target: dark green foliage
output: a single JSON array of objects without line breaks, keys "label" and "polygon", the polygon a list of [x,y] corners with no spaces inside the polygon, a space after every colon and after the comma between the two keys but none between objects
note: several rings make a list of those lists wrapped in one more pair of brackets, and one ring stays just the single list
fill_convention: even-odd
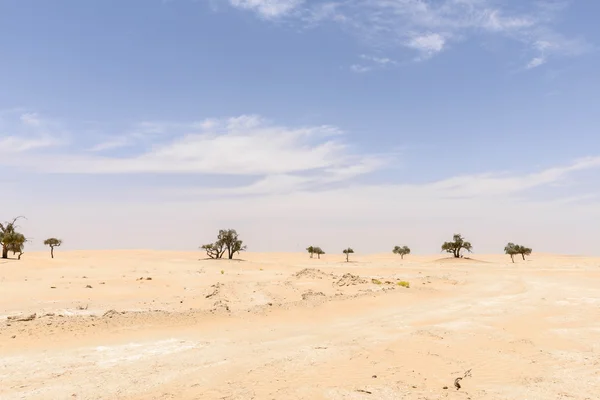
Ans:
[{"label": "dark green foliage", "polygon": [[313,254],[315,253],[315,248],[314,246],[310,246],[306,248],[307,252],[310,254],[310,258],[313,258]]},{"label": "dark green foliage", "polygon": [[18,257],[19,261],[24,251],[24,245],[27,240],[23,234],[15,232],[8,235],[7,241],[8,243],[7,247],[9,251],[13,252],[13,256],[19,253]]},{"label": "dark green foliage", "polygon": [[53,238],[49,238],[44,241],[44,245],[46,245],[50,246],[51,250],[51,258],[54,258],[53,251],[54,251],[54,247],[60,247],[62,243],[62,241],[61,239]]},{"label": "dark green foliage", "polygon": [[453,234],[453,242],[444,242],[441,248],[443,252],[444,251],[452,254],[456,259],[461,257],[460,251],[464,249],[470,252],[472,251],[472,246],[470,242],[464,240],[461,234]]},{"label": "dark green foliage", "polygon": [[506,255],[507,254],[511,256],[512,263],[513,262],[514,264],[514,256],[518,254],[522,256],[523,260],[525,260],[525,256],[529,256],[532,252],[532,249],[521,245],[517,245],[511,242],[507,244],[504,250]]},{"label": "dark green foliage", "polygon": [[403,259],[404,255],[406,255],[410,254],[411,251],[409,247],[407,246],[395,246],[392,253],[401,255],[401,259]]},{"label": "dark green foliage", "polygon": [[517,254],[523,255],[522,256],[523,260],[525,260],[525,256],[527,256],[531,255],[532,251],[532,249],[530,248],[525,247],[525,246],[518,245],[516,246]]},{"label": "dark green foliage", "polygon": [[201,248],[205,250],[210,258],[217,259],[222,258],[225,252],[227,252],[228,258],[233,259],[234,254],[246,250],[246,246],[244,245],[235,229],[228,229],[226,230],[220,230],[216,242],[201,246]]},{"label": "dark green foliage", "polygon": [[215,259],[221,259],[226,249],[225,248],[224,243],[220,242],[216,242],[214,243],[206,244],[201,246],[200,248],[206,251],[207,254],[210,258]]},{"label": "dark green foliage", "polygon": [[321,255],[325,254],[325,252],[319,247],[314,247],[314,253],[317,254],[318,258],[319,260]]},{"label": "dark green foliage", "polygon": [[24,217],[18,217],[9,222],[0,223],[0,242],[2,246],[2,258],[4,259],[8,258],[8,252],[12,250],[13,254],[19,253],[19,260],[23,252],[24,244],[27,240],[24,235],[16,231],[17,226],[16,221],[20,218]]},{"label": "dark green foliage", "polygon": [[353,254],[354,252],[355,251],[351,248],[348,248],[343,250],[343,254],[347,255],[346,256],[346,262],[349,262],[349,254]]},{"label": "dark green foliage", "polygon": [[507,244],[504,249],[505,254],[509,255],[510,256],[513,263],[514,263],[514,255],[519,254],[518,250],[518,246],[511,242]]}]

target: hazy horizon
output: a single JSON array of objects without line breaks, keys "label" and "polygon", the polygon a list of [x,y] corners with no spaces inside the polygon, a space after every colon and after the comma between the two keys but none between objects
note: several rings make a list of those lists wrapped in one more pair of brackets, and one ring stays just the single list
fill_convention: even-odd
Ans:
[{"label": "hazy horizon", "polygon": [[597,16],[600,3],[545,0],[534,2],[480,0],[402,1],[214,0],[152,0],[72,2],[24,0],[0,4],[0,46],[4,59],[0,96],[0,222],[24,214],[20,230],[32,240],[24,251],[43,250],[43,239],[56,236],[65,242],[59,250],[136,248],[192,251],[214,239],[219,228],[236,228],[251,252],[298,252],[315,243],[331,254],[350,246],[358,253],[386,253],[396,245],[408,245],[414,253],[437,254],[441,244],[459,232],[474,245],[474,254],[499,254],[508,242],[523,244],[540,253],[600,255],[600,139],[596,109],[600,91]]}]

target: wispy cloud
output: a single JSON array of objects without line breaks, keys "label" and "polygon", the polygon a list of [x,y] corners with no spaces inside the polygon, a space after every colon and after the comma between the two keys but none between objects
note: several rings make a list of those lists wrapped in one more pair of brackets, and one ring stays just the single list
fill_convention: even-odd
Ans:
[{"label": "wispy cloud", "polygon": [[303,3],[303,0],[229,0],[230,4],[234,7],[242,9],[251,10],[255,12],[260,16],[266,19],[271,19],[287,15],[290,13]]},{"label": "wispy cloud", "polygon": [[[229,0],[234,7],[250,10],[267,19],[282,19],[310,25],[330,23],[339,24],[346,30],[377,47],[391,51],[398,46],[418,51],[417,60],[424,60],[442,52],[449,44],[480,37],[484,34],[506,37],[522,43],[531,53],[531,60],[528,64],[529,68],[541,65],[540,60],[546,61],[554,57],[580,55],[590,50],[591,46],[582,38],[568,38],[556,30],[555,23],[568,5],[564,2],[545,0],[527,3],[519,2],[500,2],[487,0],[359,0],[318,3],[290,0]],[[364,72],[364,68],[353,67],[354,72]]]},{"label": "wispy cloud", "polygon": [[352,64],[350,67],[351,71],[357,73],[363,73],[371,71],[374,68],[360,64]]},{"label": "wispy cloud", "polygon": [[526,65],[526,69],[533,69],[538,67],[546,63],[546,59],[543,57],[535,57]]},{"label": "wispy cloud", "polygon": [[24,152],[35,149],[51,147],[60,144],[60,141],[54,138],[46,136],[42,136],[33,138],[20,137],[16,136],[4,136],[0,138],[0,152],[11,153],[17,153]]},{"label": "wispy cloud", "polygon": [[63,132],[52,121],[45,119],[36,113],[26,112],[18,109],[0,111],[0,152],[13,154],[26,152],[40,149],[58,146],[66,142]]},{"label": "wispy cloud", "polygon": [[[118,135],[87,148],[103,154],[82,153],[74,149],[63,154],[38,155],[34,158],[20,157],[4,158],[0,162],[35,170],[43,163],[43,170],[61,173],[115,174],[120,173],[171,173],[264,176],[267,181],[274,179],[294,179],[299,182],[299,177],[287,177],[292,175],[303,174],[319,176],[317,180],[313,178],[301,178],[306,181],[334,181],[374,170],[381,163],[375,163],[370,155],[354,153],[351,148],[343,139],[343,132],[337,127],[325,125],[302,127],[288,127],[274,124],[258,115],[244,115],[236,117],[223,119],[210,119],[186,123],[173,123],[147,122],[136,125],[138,129],[127,135]],[[113,156],[111,150],[130,145],[129,155]],[[41,145],[45,143],[31,142],[27,146]]]}]

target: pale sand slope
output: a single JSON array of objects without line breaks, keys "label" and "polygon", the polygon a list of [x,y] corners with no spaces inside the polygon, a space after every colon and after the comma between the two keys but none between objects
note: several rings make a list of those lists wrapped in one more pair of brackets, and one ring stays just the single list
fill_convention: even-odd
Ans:
[{"label": "pale sand slope", "polygon": [[[325,255],[321,261],[304,254],[242,254],[247,261],[200,261],[201,253],[141,251],[65,252],[58,250],[53,261],[47,253],[26,253],[22,261],[0,261],[0,399],[455,399],[541,399],[600,399],[600,259],[537,255],[512,265],[508,256],[473,256],[485,262],[464,260],[436,261],[439,257],[408,256],[403,262],[396,255],[353,257],[357,262],[344,264],[342,255]],[[8,321],[7,316],[38,314],[31,322]],[[454,379],[468,371],[459,391],[454,389]],[[398,279],[411,281],[410,290],[395,285]],[[371,282],[372,277],[384,282],[380,285]],[[103,314],[112,308],[120,313]],[[347,272],[361,277],[344,277]]]}]

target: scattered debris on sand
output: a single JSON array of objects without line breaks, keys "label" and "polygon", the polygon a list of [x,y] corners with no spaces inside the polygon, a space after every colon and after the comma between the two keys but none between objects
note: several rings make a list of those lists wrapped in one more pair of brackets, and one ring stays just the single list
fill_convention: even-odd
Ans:
[{"label": "scattered debris on sand", "polygon": [[307,300],[311,298],[318,297],[325,297],[325,294],[322,292],[315,292],[312,290],[308,290],[302,294],[302,298],[303,300]]},{"label": "scattered debris on sand", "polygon": [[345,286],[349,286],[361,284],[366,284],[367,280],[363,279],[356,275],[354,275],[350,273],[345,273],[336,283],[335,281],[334,285],[342,287]]},{"label": "scattered debris on sand", "polygon": [[103,318],[106,317],[111,318],[116,315],[119,315],[119,312],[113,309],[107,311],[103,314]]},{"label": "scattered debris on sand", "polygon": [[8,315],[7,320],[17,322],[26,322],[34,320],[37,316],[37,314],[36,313],[26,316],[21,315],[13,316],[9,316]]},{"label": "scattered debris on sand", "polygon": [[294,278],[295,277],[299,279],[303,278],[316,279],[321,279],[332,276],[330,275],[332,274],[328,274],[318,269],[312,268],[306,268],[294,274]]},{"label": "scattered debris on sand", "polygon": [[219,300],[214,303],[211,312],[220,312],[218,311],[225,312],[230,312],[230,308],[228,302],[228,300],[224,299],[226,300]]},{"label": "scattered debris on sand", "polygon": [[225,286],[218,282],[216,284],[212,285],[211,284],[211,288],[214,288],[212,292],[206,295],[205,298],[210,298],[218,295],[219,293],[220,295],[221,287],[223,286]]}]

